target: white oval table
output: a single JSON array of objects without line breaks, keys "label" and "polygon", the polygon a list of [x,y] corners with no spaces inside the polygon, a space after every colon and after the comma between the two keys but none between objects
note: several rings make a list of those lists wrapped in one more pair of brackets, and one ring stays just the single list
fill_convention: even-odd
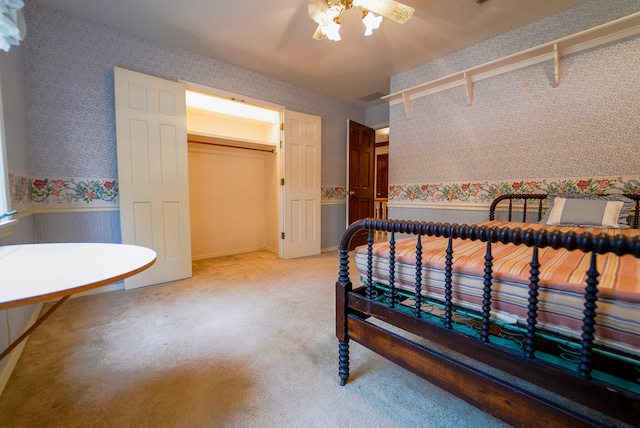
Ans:
[{"label": "white oval table", "polygon": [[57,244],[30,244],[10,246],[0,246],[0,310],[27,304],[60,299],[27,330],[5,350],[0,355],[0,361],[7,355],[56,309],[73,294],[85,291],[115,282],[134,275],[150,267],[155,262],[156,254],[153,250],[144,247],[121,244],[83,243],[61,243]]}]

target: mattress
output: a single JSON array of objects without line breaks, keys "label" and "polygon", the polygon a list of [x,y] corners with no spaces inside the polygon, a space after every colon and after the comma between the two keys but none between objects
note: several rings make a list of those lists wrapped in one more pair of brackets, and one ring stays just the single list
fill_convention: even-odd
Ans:
[{"label": "mattress", "polygon": [[[640,260],[632,256],[617,256],[613,254],[597,255],[597,266],[599,274],[595,343],[613,349],[640,356]],[[592,256],[576,250],[544,248],[539,250],[540,274],[537,328],[579,340],[582,333],[586,273]],[[493,318],[507,324],[526,326],[532,248],[510,244],[494,243],[492,247],[493,263],[493,275],[491,313]],[[481,311],[484,282],[486,242],[455,239],[453,243],[453,304],[474,311]],[[448,238],[422,236],[422,295],[432,300],[442,301],[444,294],[446,249]],[[416,237],[396,240],[394,280],[395,288],[414,292],[416,273]],[[478,224],[489,226],[584,233],[640,236],[640,229],[606,229],[584,228],[498,221],[491,221]],[[372,281],[388,285],[389,271],[389,242],[373,243]],[[364,281],[367,277],[367,245],[356,248],[355,265]]]}]

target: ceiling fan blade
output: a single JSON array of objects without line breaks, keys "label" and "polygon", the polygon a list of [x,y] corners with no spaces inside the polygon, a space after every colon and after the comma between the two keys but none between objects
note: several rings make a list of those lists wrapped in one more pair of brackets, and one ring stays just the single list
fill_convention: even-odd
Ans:
[{"label": "ceiling fan blade", "polygon": [[403,23],[409,20],[412,16],[414,11],[413,7],[400,3],[394,0],[359,0],[357,3],[364,8],[399,23]]}]

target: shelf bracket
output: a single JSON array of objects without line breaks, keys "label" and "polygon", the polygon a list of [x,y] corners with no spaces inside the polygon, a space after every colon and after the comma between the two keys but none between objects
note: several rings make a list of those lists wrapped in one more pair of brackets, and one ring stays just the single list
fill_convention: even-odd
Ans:
[{"label": "shelf bracket", "polygon": [[555,81],[557,87],[560,83],[560,56],[561,58],[559,46],[556,42],[554,45],[554,51],[555,73]]},{"label": "shelf bracket", "polygon": [[466,71],[463,75],[465,81],[466,93],[468,104],[470,107],[472,104],[473,97],[472,88],[472,80],[471,75],[467,72]]},{"label": "shelf bracket", "polygon": [[412,108],[410,94],[406,92],[403,92],[402,95],[406,113],[407,119],[411,119],[411,110]]}]

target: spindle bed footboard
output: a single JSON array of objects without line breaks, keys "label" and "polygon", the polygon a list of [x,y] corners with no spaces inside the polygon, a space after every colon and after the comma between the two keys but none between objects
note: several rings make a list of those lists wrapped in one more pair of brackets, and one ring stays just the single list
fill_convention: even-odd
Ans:
[{"label": "spindle bed footboard", "polygon": [[[365,219],[350,225],[341,242],[339,279],[336,283],[336,333],[339,343],[339,377],[343,386],[349,378],[349,342],[353,340],[513,426],[597,426],[617,420],[635,426],[640,419],[640,244],[638,195],[630,196],[635,200],[629,229],[551,226],[553,218],[542,219],[544,195],[508,195],[492,203],[489,222],[471,225]],[[362,230],[369,231],[368,243],[351,253],[363,284],[354,287],[349,277],[350,237]],[[512,222],[513,200],[519,196],[536,202],[517,210],[547,224]],[[505,219],[495,220],[497,202],[508,202],[508,209],[499,213]],[[389,241],[373,243],[374,231],[387,232]],[[580,408],[591,408],[601,416],[596,417]],[[566,202],[556,198],[556,207]],[[553,392],[552,397],[539,391]]]}]

